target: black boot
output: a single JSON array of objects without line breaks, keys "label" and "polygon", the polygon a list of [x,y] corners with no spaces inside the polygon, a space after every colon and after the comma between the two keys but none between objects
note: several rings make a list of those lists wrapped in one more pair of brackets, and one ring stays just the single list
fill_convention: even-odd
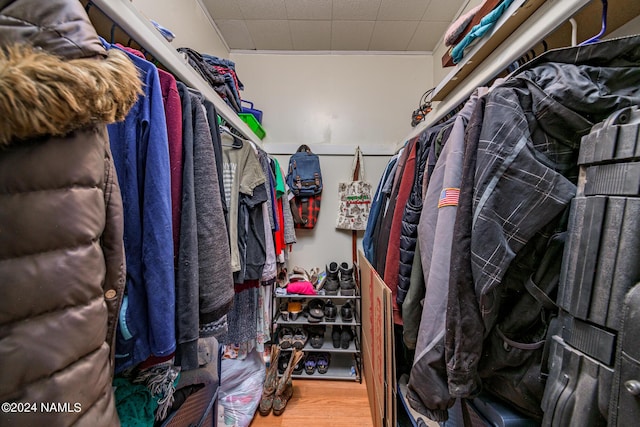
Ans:
[{"label": "black boot", "polygon": [[326,279],[325,283],[323,287],[326,295],[337,295],[340,284],[338,276],[339,272],[338,264],[335,262],[331,262],[327,268],[326,266]]},{"label": "black boot", "polygon": [[332,327],[332,339],[333,347],[336,348],[340,348],[341,342],[341,334],[342,330],[341,326],[337,325],[336,325]]},{"label": "black boot", "polygon": [[347,263],[343,262],[340,266],[340,279],[339,283],[340,289],[340,294],[347,296],[355,296],[355,281],[353,275],[353,265],[350,269]]}]

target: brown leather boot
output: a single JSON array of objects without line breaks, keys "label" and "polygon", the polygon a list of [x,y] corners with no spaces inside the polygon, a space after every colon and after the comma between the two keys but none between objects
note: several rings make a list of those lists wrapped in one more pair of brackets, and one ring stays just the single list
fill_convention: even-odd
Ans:
[{"label": "brown leather boot", "polygon": [[272,345],[270,355],[270,365],[267,370],[262,395],[259,407],[259,413],[263,416],[267,416],[271,411],[276,390],[278,383],[278,371],[277,367],[278,363],[278,359],[280,352],[280,348],[276,345]]},{"label": "brown leather boot", "polygon": [[272,405],[273,410],[273,414],[277,416],[282,414],[287,404],[293,393],[292,376],[293,370],[304,355],[303,350],[293,349],[289,363],[283,375],[278,382],[275,395]]}]

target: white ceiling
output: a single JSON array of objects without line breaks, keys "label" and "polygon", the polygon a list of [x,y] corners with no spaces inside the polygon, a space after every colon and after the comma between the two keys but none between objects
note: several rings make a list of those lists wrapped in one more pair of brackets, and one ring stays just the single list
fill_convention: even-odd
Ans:
[{"label": "white ceiling", "polygon": [[432,51],[466,0],[202,0],[230,49],[234,50],[329,51]]}]

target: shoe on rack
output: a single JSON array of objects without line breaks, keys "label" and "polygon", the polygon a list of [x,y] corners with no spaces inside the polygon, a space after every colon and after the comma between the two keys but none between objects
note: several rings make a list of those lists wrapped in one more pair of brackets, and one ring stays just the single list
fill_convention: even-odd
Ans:
[{"label": "shoe on rack", "polygon": [[337,315],[337,308],[333,301],[329,299],[325,304],[324,309],[324,314],[326,322],[335,322]]},{"label": "shoe on rack", "polygon": [[286,407],[287,403],[293,394],[293,386],[292,381],[293,367],[297,365],[303,359],[304,353],[300,350],[292,350],[288,366],[283,375],[279,379],[272,405],[273,413],[274,415],[278,416],[282,414]]},{"label": "shoe on rack", "polygon": [[339,268],[337,262],[331,262],[326,268],[326,277],[325,282],[323,288],[326,295],[337,295],[340,287],[339,278]]},{"label": "shoe on rack", "polygon": [[303,328],[298,328],[294,331],[291,344],[295,349],[300,350],[304,347],[307,341],[308,337],[307,333],[305,332]]},{"label": "shoe on rack", "polygon": [[343,322],[351,322],[353,319],[353,307],[351,301],[347,301],[341,306],[340,310],[340,314]]},{"label": "shoe on rack", "polygon": [[290,353],[288,352],[280,352],[280,355],[277,362],[277,370],[280,375],[284,374],[285,371],[288,365],[288,364],[290,357]]},{"label": "shoe on rack", "polygon": [[[278,377],[280,349],[277,345],[272,345],[270,352],[270,364],[267,370],[261,398],[259,405],[259,412],[262,416],[266,416],[271,412],[278,381]],[[282,371],[284,372],[284,367]]]},{"label": "shoe on rack", "polygon": [[308,321],[314,323],[320,322],[323,320],[325,313],[324,314],[325,305],[324,301],[318,298],[315,298],[310,300],[307,304],[309,311],[309,316]]},{"label": "shoe on rack", "polygon": [[316,369],[319,374],[326,374],[328,370],[330,359],[330,354],[328,353],[319,353],[316,357]]},{"label": "shoe on rack", "polygon": [[288,277],[288,273],[286,268],[282,268],[278,273],[276,279],[277,287],[282,288],[286,288],[289,282]]},{"label": "shoe on rack", "polygon": [[309,336],[309,342],[312,348],[317,349],[323,348],[324,341],[324,337],[326,329],[325,325],[314,325],[307,328]]},{"label": "shoe on rack", "polygon": [[310,282],[310,274],[303,268],[298,266],[294,266],[292,270],[292,274],[288,277],[290,282],[299,281],[306,281]]},{"label": "shoe on rack", "polygon": [[308,375],[313,375],[316,369],[316,355],[312,354],[309,354],[305,359],[305,373]]},{"label": "shoe on rack", "polygon": [[296,364],[292,372],[294,376],[295,375],[301,375],[305,368],[305,363],[304,358],[300,358],[300,359]]},{"label": "shoe on rack", "polygon": [[351,341],[353,338],[353,334],[350,328],[345,326],[342,330],[340,337],[340,344],[342,349],[348,349]]},{"label": "shoe on rack", "polygon": [[332,329],[332,339],[333,347],[336,348],[340,348],[341,334],[341,330],[342,330],[341,326],[333,326]]},{"label": "shoe on rack", "polygon": [[309,282],[313,285],[314,289],[318,290],[317,289],[319,278],[320,268],[316,267],[312,267],[308,272],[309,276]]},{"label": "shoe on rack", "polygon": [[339,286],[340,288],[340,294],[346,296],[355,296],[355,281],[353,275],[354,268],[353,265],[350,268],[347,263],[344,262],[340,264],[339,272],[340,272]]},{"label": "shoe on rack", "polygon": [[293,344],[293,332],[290,328],[286,327],[282,327],[278,333],[278,342],[281,349],[289,349]]},{"label": "shoe on rack", "polygon": [[301,302],[292,300],[288,302],[288,306],[287,309],[289,313],[289,316],[291,320],[295,321],[303,310]]},{"label": "shoe on rack", "polygon": [[290,319],[288,308],[288,303],[286,302],[282,302],[281,304],[280,302],[279,309],[280,315],[283,321],[287,321],[287,323]]}]

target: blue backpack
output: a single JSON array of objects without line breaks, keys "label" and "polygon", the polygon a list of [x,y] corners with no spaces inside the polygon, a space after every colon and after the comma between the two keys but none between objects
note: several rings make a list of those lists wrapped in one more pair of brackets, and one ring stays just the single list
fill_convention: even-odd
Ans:
[{"label": "blue backpack", "polygon": [[290,157],[288,172],[286,178],[286,182],[296,197],[305,197],[319,195],[322,191],[322,178],[319,159],[317,155],[311,152],[310,148],[306,145],[301,145],[296,152]]}]

